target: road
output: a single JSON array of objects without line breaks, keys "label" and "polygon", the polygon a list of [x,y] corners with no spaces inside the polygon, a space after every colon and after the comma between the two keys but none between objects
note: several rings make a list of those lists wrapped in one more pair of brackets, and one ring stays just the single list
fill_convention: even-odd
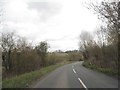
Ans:
[{"label": "road", "polygon": [[118,88],[118,80],[116,79],[99,72],[94,71],[86,68],[82,66],[82,62],[83,64],[82,60],[81,62],[78,62],[70,64],[65,65],[55,70],[49,74],[37,83],[33,88],[86,88],[84,89],[88,90],[88,88]]}]

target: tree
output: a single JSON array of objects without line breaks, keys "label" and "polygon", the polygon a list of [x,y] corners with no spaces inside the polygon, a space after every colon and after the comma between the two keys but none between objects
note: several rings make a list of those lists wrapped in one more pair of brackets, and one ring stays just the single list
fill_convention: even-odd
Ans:
[{"label": "tree", "polygon": [[85,59],[88,59],[89,55],[87,48],[87,46],[92,42],[90,41],[94,38],[93,37],[89,32],[86,31],[82,31],[84,32],[81,32],[80,37],[80,50],[82,50],[83,51],[83,55]]},{"label": "tree", "polygon": [[4,65],[6,70],[10,70],[12,67],[11,53],[11,52],[15,45],[15,38],[14,33],[2,33],[1,37],[2,39],[1,43],[2,51],[2,57],[3,63]]},{"label": "tree", "polygon": [[113,43],[117,45],[118,43],[118,39],[119,41],[118,36],[119,34],[118,25],[119,27],[118,22],[118,12],[119,14],[118,6],[118,2],[116,1],[117,2],[113,1],[115,2],[105,1],[103,3],[102,1],[99,5],[96,1],[96,3],[90,3],[88,7],[88,8],[94,10],[95,13],[98,14],[99,19],[106,23],[106,25],[108,29],[107,29],[109,32],[108,31],[109,37],[108,39],[112,41]]},{"label": "tree", "polygon": [[19,36],[17,40],[16,50],[17,48],[19,51],[23,51],[27,48],[25,47],[28,47],[28,40],[27,42],[26,38],[22,37]]},{"label": "tree", "polygon": [[46,63],[47,58],[46,60],[47,54],[48,45],[47,42],[43,41],[44,42],[40,42],[38,46],[36,46],[37,53],[39,54],[42,61],[42,65],[45,66],[47,62]]},{"label": "tree", "polygon": [[100,47],[105,47],[103,46],[110,44],[107,42],[107,38],[108,36],[106,28],[102,26],[100,26],[100,27],[96,29],[95,33],[96,37],[97,40],[96,40],[98,44]]},{"label": "tree", "polygon": [[[88,8],[93,10],[98,16],[99,19],[102,20],[102,21],[104,24],[100,30],[97,34],[99,34],[98,39],[99,37],[98,41],[102,42],[101,43],[101,45],[100,49],[102,52],[104,60],[103,61],[104,63],[108,63],[110,64],[115,63],[116,68],[118,65],[118,46],[120,46],[119,44],[120,40],[119,28],[119,24],[120,22],[118,22],[118,19],[120,19],[119,17],[120,15],[119,16],[120,9],[119,11],[120,6],[119,8],[119,4],[116,0],[116,2],[109,1],[111,0],[105,0],[107,1],[103,1],[99,3],[97,1],[96,3],[92,2],[88,5]],[[112,59],[112,63],[110,60]],[[101,41],[99,40],[100,39],[101,39]],[[112,54],[112,57],[111,56]]]}]

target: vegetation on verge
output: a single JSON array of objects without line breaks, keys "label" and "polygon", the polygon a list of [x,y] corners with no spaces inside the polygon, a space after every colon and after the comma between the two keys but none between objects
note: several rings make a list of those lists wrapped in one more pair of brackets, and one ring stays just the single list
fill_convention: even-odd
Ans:
[{"label": "vegetation on verge", "polygon": [[52,71],[58,67],[68,63],[70,62],[63,62],[65,63],[60,63],[58,64],[45,67],[44,67],[39,70],[34,71],[27,73],[14,77],[7,79],[3,80],[2,85],[3,83],[3,88],[22,88],[29,87],[31,84],[32,83],[39,79],[43,76]]},{"label": "vegetation on verge", "polygon": [[[80,60],[81,56],[82,55],[78,52],[80,51],[62,52],[49,52],[47,51],[49,46],[48,46],[47,42],[43,41],[38,44],[39,45],[34,46],[33,47],[31,43],[28,43],[28,42],[25,38],[19,37],[12,33],[3,33],[2,36],[2,40],[1,44],[2,48],[2,84],[3,88],[17,88],[28,87],[32,82],[36,80],[55,69],[56,68],[67,63],[72,62],[70,61],[76,61]],[[71,59],[72,57],[72,60]]]},{"label": "vegetation on verge", "polygon": [[119,71],[118,70],[119,63],[118,62],[119,58],[118,55],[120,38],[119,39],[120,34],[117,32],[119,32],[118,28],[119,24],[118,22],[119,10],[119,6],[118,8],[119,3],[118,2],[114,2],[104,1],[100,3],[92,3],[88,5],[88,8],[93,10],[96,14],[98,14],[99,19],[102,21],[103,25],[102,25],[98,28],[94,34],[94,36],[86,31],[82,32],[80,36],[80,50],[82,53],[84,57],[84,61],[85,61],[83,65],[89,68],[99,70],[99,71],[111,74],[117,75]]},{"label": "vegetation on verge", "polygon": [[87,68],[91,68],[90,69],[98,71],[112,76],[116,76],[117,77],[118,72],[119,74],[118,70],[116,70],[109,68],[104,68],[103,66],[103,68],[96,65],[92,64],[88,62],[84,62],[83,65],[84,66]]},{"label": "vegetation on verge", "polygon": [[63,52],[48,52],[49,45],[48,44],[46,41],[43,41],[39,43],[35,46],[32,46],[32,43],[29,43],[25,38],[18,36],[13,33],[2,33],[1,37],[2,41],[1,40],[2,52],[2,75],[3,81],[6,78],[10,78],[16,76],[36,70],[50,65],[54,65],[58,63],[69,61],[75,61],[80,59],[81,57],[81,53],[80,55],[79,51]]}]

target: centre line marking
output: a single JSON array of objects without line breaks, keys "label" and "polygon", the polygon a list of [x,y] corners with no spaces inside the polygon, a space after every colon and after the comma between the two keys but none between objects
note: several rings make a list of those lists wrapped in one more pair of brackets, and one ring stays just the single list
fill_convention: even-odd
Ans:
[{"label": "centre line marking", "polygon": [[73,68],[73,72],[76,73],[76,72]]},{"label": "centre line marking", "polygon": [[85,89],[88,90],[87,88],[80,78],[78,78],[78,79]]}]

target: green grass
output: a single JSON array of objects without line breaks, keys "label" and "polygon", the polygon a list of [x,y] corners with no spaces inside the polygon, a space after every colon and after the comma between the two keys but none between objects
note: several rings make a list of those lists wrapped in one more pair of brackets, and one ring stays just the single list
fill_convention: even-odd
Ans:
[{"label": "green grass", "polygon": [[29,87],[27,86],[31,85],[32,82],[36,81],[36,80],[41,78],[43,76],[52,71],[58,67],[62,66],[63,65],[68,63],[67,61],[66,63],[62,63],[55,65],[48,66],[43,68],[42,69],[27,73],[14,77],[11,77],[13,78],[3,80],[2,84],[3,86],[1,87],[6,88],[20,88]]},{"label": "green grass", "polygon": [[83,65],[84,66],[87,68],[89,68],[103,73],[114,76],[117,76],[119,72],[118,71],[118,70],[107,68],[102,68],[95,65],[91,64],[88,62],[84,62]]}]

